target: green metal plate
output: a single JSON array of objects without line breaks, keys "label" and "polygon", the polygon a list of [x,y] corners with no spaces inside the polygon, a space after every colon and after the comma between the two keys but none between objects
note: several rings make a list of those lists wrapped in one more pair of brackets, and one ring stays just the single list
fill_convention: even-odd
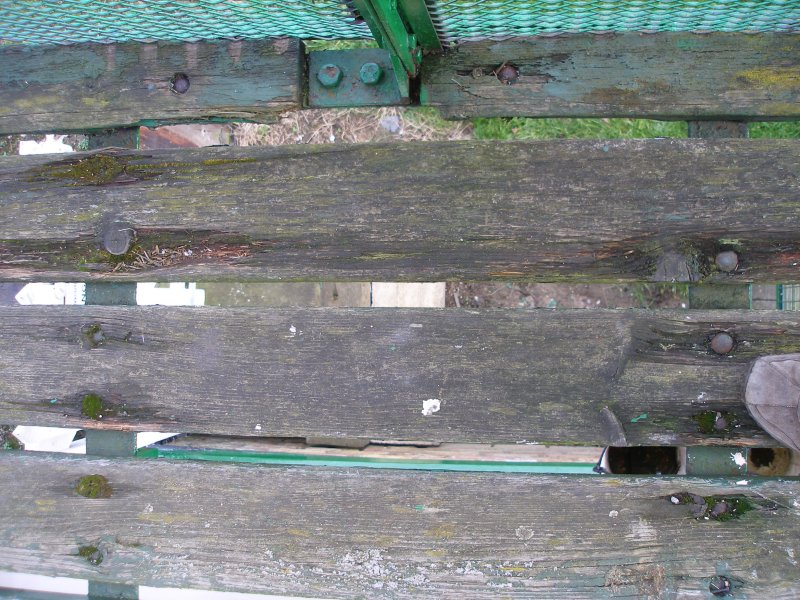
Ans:
[{"label": "green metal plate", "polygon": [[[323,108],[402,105],[409,104],[409,98],[402,95],[396,79],[394,67],[389,52],[381,49],[356,49],[352,50],[311,52],[309,56],[308,97],[308,107],[313,108]],[[376,84],[369,85],[360,78],[361,68],[370,63],[378,64],[382,73]],[[335,66],[341,75],[337,84],[331,82],[339,78],[329,66]],[[328,88],[320,81],[320,77],[330,83]],[[401,72],[400,77],[407,82],[407,76]]]}]

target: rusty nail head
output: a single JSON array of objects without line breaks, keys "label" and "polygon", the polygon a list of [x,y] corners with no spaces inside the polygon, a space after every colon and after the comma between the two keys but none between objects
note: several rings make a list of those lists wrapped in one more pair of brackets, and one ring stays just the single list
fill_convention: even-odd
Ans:
[{"label": "rusty nail head", "polygon": [[128,225],[116,223],[107,227],[103,233],[102,241],[104,249],[112,255],[124,255],[130,248],[135,238],[135,231]]},{"label": "rusty nail head", "polygon": [[732,351],[734,346],[734,340],[731,335],[725,332],[720,332],[713,336],[710,342],[711,349],[717,354],[724,355]]},{"label": "rusty nail head", "polygon": [[709,586],[710,593],[715,596],[726,596],[730,594],[732,590],[732,586],[730,580],[724,576],[716,576],[711,579]]},{"label": "rusty nail head", "polygon": [[739,258],[736,252],[730,250],[726,250],[718,253],[716,256],[715,263],[720,270],[726,272],[731,272],[737,269],[739,262]]},{"label": "rusty nail head", "polygon": [[323,87],[330,88],[338,86],[342,79],[343,75],[341,70],[336,64],[324,64],[319,70],[317,74],[317,79]]},{"label": "rusty nail head", "polygon": [[175,73],[170,82],[170,90],[177,94],[182,94],[186,93],[189,89],[190,83],[189,79],[187,75],[183,73]]},{"label": "rusty nail head", "polygon": [[359,79],[366,85],[375,85],[379,83],[383,75],[383,69],[377,63],[369,62],[362,65],[359,72]]},{"label": "rusty nail head", "polygon": [[507,85],[510,85],[516,82],[519,76],[519,72],[517,68],[509,64],[504,63],[496,70],[496,76],[499,81]]}]

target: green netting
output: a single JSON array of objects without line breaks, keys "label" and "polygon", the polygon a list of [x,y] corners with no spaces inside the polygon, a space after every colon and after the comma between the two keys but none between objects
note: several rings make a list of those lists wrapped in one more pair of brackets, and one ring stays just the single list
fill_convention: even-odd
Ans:
[{"label": "green netting", "polygon": [[[347,39],[371,37],[366,25],[357,22],[343,0],[282,0],[274,3],[264,0],[0,0],[0,41],[30,44],[66,44],[70,43],[231,38],[247,39],[282,36]],[[485,38],[500,39],[516,36],[542,35],[573,32],[750,31],[800,31],[800,0],[671,0],[426,0],[442,42]]]},{"label": "green netting", "polygon": [[674,0],[670,1],[640,0],[426,0],[442,42],[451,42],[469,39],[501,39],[509,37],[555,34],[570,32],[619,32],[630,31],[653,32],[679,31],[694,32],[761,32],[774,31],[791,32],[800,30],[800,0],[763,0],[751,1],[729,0]]},{"label": "green netting", "polygon": [[249,39],[286,36],[306,38],[350,39],[372,37],[366,25],[355,23],[351,12],[344,3],[336,0],[283,0],[279,2],[260,0],[0,0],[0,41],[33,45],[159,40],[188,41],[202,39],[233,38]]}]

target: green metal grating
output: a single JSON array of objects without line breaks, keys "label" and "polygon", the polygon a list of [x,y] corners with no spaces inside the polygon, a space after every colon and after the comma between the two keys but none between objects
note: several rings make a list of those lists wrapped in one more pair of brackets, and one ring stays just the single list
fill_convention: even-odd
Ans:
[{"label": "green metal grating", "polygon": [[671,1],[631,0],[426,0],[440,39],[447,43],[471,39],[502,39],[512,37],[584,32],[589,33],[636,31],[647,32],[768,32],[792,32],[800,30],[800,0],[766,0],[750,1],[728,0],[675,0]]},{"label": "green metal grating", "polygon": [[[371,37],[369,29],[356,19],[344,1],[332,0],[282,0],[278,2],[263,0],[0,0],[0,41],[32,45],[159,40],[186,41],[204,39],[233,38],[247,39],[286,36],[305,38],[350,39]],[[449,43],[470,39],[501,39],[517,36],[545,35],[572,32],[752,31],[800,31],[800,0],[672,0],[425,0],[442,42]]]},{"label": "green metal grating", "polygon": [[369,30],[363,23],[356,23],[352,13],[344,3],[336,0],[284,0],[277,2],[260,0],[0,0],[0,41],[33,45],[162,40],[175,41],[228,38],[250,39],[289,36],[289,37],[343,39],[372,38]]}]

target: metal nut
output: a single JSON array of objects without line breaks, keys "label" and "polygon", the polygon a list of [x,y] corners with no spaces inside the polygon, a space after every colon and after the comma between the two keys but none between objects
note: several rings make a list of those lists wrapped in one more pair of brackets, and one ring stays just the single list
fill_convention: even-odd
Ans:
[{"label": "metal nut", "polygon": [[717,354],[723,355],[729,353],[733,350],[735,343],[732,336],[725,332],[720,332],[713,336],[710,342],[711,349]]},{"label": "metal nut", "polygon": [[496,71],[496,76],[499,81],[507,85],[510,85],[516,82],[519,77],[519,72],[517,68],[512,65],[503,63]]},{"label": "metal nut", "polygon": [[176,73],[170,81],[170,90],[177,94],[182,94],[186,93],[189,89],[190,83],[189,79],[187,75],[183,73]]},{"label": "metal nut", "polygon": [[319,70],[317,74],[317,79],[322,86],[328,88],[333,88],[339,85],[343,77],[343,74],[340,68],[334,64],[324,64]]},{"label": "metal nut", "polygon": [[123,224],[112,224],[104,230],[102,238],[102,243],[105,250],[112,255],[124,255],[131,247],[135,238],[135,231],[130,226]]},{"label": "metal nut", "polygon": [[737,269],[739,262],[739,258],[737,253],[730,250],[717,253],[715,262],[720,271],[731,272]]},{"label": "metal nut", "polygon": [[369,62],[362,65],[359,72],[359,79],[366,85],[377,85],[383,77],[383,69],[377,63]]}]

